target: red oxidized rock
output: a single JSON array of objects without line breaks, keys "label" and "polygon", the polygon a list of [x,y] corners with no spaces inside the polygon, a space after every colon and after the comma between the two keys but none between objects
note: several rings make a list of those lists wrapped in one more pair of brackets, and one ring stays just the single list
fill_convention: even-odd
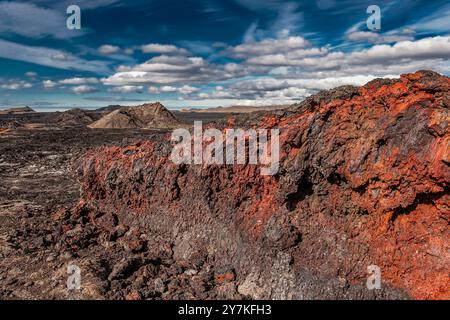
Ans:
[{"label": "red oxidized rock", "polygon": [[126,148],[111,147],[89,151],[77,162],[82,189],[82,201],[89,204],[93,210],[116,215],[120,224],[136,227],[144,233],[167,234],[184,260],[207,256],[218,264],[232,265],[242,292],[257,298],[322,298],[377,297],[365,287],[368,265],[375,264],[381,268],[383,285],[387,290],[382,297],[398,297],[398,292],[387,288],[403,289],[410,297],[423,299],[448,299],[450,286],[448,274],[450,239],[449,225],[450,213],[449,183],[450,133],[450,79],[429,71],[422,71],[414,74],[403,75],[399,80],[375,80],[360,88],[344,87],[321,93],[285,111],[277,111],[272,114],[239,116],[220,125],[226,127],[280,128],[280,170],[276,176],[261,176],[257,166],[176,165],[170,161],[171,146],[169,142],[146,141]]}]

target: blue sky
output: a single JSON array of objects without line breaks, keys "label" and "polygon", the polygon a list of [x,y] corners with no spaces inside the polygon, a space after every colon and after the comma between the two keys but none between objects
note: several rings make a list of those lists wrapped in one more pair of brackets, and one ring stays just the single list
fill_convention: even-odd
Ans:
[{"label": "blue sky", "polygon": [[[114,0],[84,1],[62,0],[34,0],[30,1],[0,1],[0,108],[29,105],[38,110],[63,110],[75,107],[94,108],[112,104],[134,105],[149,101],[162,101],[169,109],[241,104],[260,105],[294,103],[320,90],[344,84],[361,85],[377,77],[396,77],[403,73],[424,69],[433,69],[444,74],[450,74],[450,3],[446,1],[417,1],[309,0],[305,1],[253,0],[148,0],[126,1]],[[77,4],[81,10],[81,30],[69,30],[66,26],[67,6]],[[381,30],[369,30],[366,22],[370,15],[366,12],[368,7],[375,4],[381,8]]]}]

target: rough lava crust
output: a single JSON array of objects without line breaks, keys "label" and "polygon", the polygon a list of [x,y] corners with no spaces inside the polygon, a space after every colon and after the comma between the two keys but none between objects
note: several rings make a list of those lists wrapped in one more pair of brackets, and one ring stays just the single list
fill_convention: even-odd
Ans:
[{"label": "rough lava crust", "polygon": [[[166,141],[144,141],[125,147],[106,147],[88,151],[74,161],[74,168],[81,184],[81,198],[79,204],[69,212],[73,218],[81,217],[95,226],[100,238],[125,242],[123,228],[135,237],[127,244],[142,255],[163,250],[174,261],[194,269],[200,274],[206,270],[215,270],[217,287],[207,289],[221,291],[224,298],[242,297],[270,299],[336,298],[392,298],[449,299],[450,234],[449,230],[450,208],[449,182],[450,178],[450,79],[430,71],[421,71],[403,76],[397,80],[375,80],[360,88],[347,86],[320,93],[286,110],[238,116],[213,126],[221,128],[280,128],[280,170],[276,176],[260,176],[258,166],[244,165],[174,165],[170,159],[171,146],[168,135]],[[371,291],[366,288],[367,266],[377,264],[382,270],[383,289]],[[67,237],[67,246],[76,252],[77,248]],[[225,285],[236,287],[224,290]],[[203,298],[194,293],[192,298]]]}]

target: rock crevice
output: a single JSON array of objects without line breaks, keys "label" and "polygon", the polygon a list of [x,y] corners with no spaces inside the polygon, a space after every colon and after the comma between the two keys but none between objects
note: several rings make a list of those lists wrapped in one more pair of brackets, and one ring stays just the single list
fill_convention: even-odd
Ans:
[{"label": "rock crevice", "polygon": [[[394,80],[375,80],[360,88],[344,87],[321,93],[283,111],[247,115],[216,124],[223,129],[231,123],[242,128],[280,128],[280,173],[270,177],[259,175],[259,166],[245,165],[228,166],[187,165],[179,166],[170,161],[170,141],[145,141],[126,147],[107,147],[89,151],[74,163],[81,186],[81,199],[73,214],[86,209],[91,222],[105,235],[116,233],[117,225],[124,225],[147,235],[147,248],[168,242],[173,248],[175,261],[185,261],[199,269],[229,266],[233,268],[233,282],[237,289],[230,293],[253,298],[393,298],[406,297],[430,299],[449,299],[449,281],[448,274],[450,238],[448,223],[450,213],[449,124],[450,79],[430,71],[420,71]],[[383,290],[370,291],[366,288],[367,266],[377,264],[382,270]],[[224,287],[214,286],[208,289],[216,295]]]}]

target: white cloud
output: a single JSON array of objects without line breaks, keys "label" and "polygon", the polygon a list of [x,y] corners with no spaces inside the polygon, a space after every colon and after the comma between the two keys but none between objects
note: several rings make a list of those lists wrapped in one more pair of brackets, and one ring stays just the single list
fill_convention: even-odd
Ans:
[{"label": "white cloud", "polygon": [[95,87],[86,85],[79,85],[81,86],[77,86],[70,88],[70,90],[71,92],[77,94],[83,94],[96,92],[97,90]]},{"label": "white cloud", "polygon": [[178,88],[178,92],[185,95],[191,94],[199,91],[199,89],[198,88],[187,85],[185,85],[180,88]]},{"label": "white cloud", "polygon": [[42,47],[27,46],[9,41],[0,39],[0,57],[8,59],[22,61],[36,64],[51,67],[68,70],[74,70],[94,72],[96,73],[105,74],[109,72],[108,63],[101,61],[97,61],[93,60],[89,61],[82,59],[68,53],[59,50]]},{"label": "white cloud", "polygon": [[312,48],[310,49],[301,49],[289,51],[286,51],[286,53],[281,53],[264,55],[252,57],[247,60],[247,63],[257,65],[277,66],[296,65],[296,61],[306,61],[301,59],[311,56],[322,56],[329,52],[326,48]]},{"label": "white cloud", "polygon": [[[225,89],[219,85],[213,92],[208,95],[208,98],[223,99],[233,99],[256,100],[261,99],[265,101],[273,99],[279,102],[283,101],[286,102],[290,100],[291,102],[301,100],[312,94],[322,90],[330,89],[338,86],[347,85],[351,85],[360,86],[376,78],[376,76],[371,75],[361,76],[334,77],[315,79],[294,79],[258,78],[236,82]],[[199,98],[206,97],[200,94]]]},{"label": "white cloud", "polygon": [[70,78],[57,81],[49,80],[43,80],[43,87],[49,89],[66,85],[70,85],[69,91],[77,94],[94,92],[98,90],[94,86],[89,86],[91,85],[100,83],[98,79],[93,77],[86,78],[80,77],[73,77],[75,78]]},{"label": "white cloud", "polygon": [[159,88],[155,86],[151,86],[148,88],[148,92],[150,93],[159,94],[160,92]]},{"label": "white cloud", "polygon": [[352,52],[348,57],[348,61],[351,63],[359,63],[364,64],[376,62],[380,62],[387,63],[394,60],[409,59],[419,60],[430,59],[437,59],[439,58],[446,59],[450,58],[450,37],[446,37],[436,36],[438,37],[426,38],[415,41],[404,41],[396,43],[393,45],[378,45],[374,46],[369,49],[358,52]]},{"label": "white cloud", "polygon": [[9,81],[9,82],[1,84],[0,83],[0,88],[6,90],[13,90],[28,89],[34,86],[30,83],[25,81]]},{"label": "white cloud", "polygon": [[434,69],[442,65],[439,61],[447,60],[450,56],[450,37],[444,37],[438,36],[412,41],[401,41],[391,45],[375,45],[367,49],[352,52],[330,51],[325,48],[314,48],[287,50],[288,49],[268,55],[255,55],[246,61],[247,64],[262,67],[274,67],[274,73],[287,76],[294,73],[296,76],[315,77],[308,73],[332,72],[336,75],[376,74],[380,75],[387,74],[385,70],[390,69],[389,74],[398,74],[393,70],[406,71],[417,71],[413,67],[427,66],[431,65]]},{"label": "white cloud", "polygon": [[210,98],[210,95],[206,93],[202,93],[204,92],[200,93],[199,92],[198,97],[201,99],[206,99]]},{"label": "white cloud", "polygon": [[142,52],[147,53],[171,54],[174,54],[185,55],[189,53],[186,49],[180,48],[176,46],[172,45],[168,45],[160,44],[152,43],[154,44],[149,44],[141,46],[141,48]]},{"label": "white cloud", "polygon": [[[366,49],[351,52],[333,51],[325,47],[314,47],[301,37],[288,37],[283,39],[268,39],[251,43],[245,43],[225,50],[222,54],[242,58],[243,62],[236,63],[214,64],[200,57],[172,55],[160,55],[136,66],[122,66],[110,77],[102,79],[102,84],[116,86],[137,86],[150,85],[148,91],[155,94],[164,93],[179,94],[184,101],[188,98],[200,100],[225,100],[229,101],[242,100],[255,102],[259,101],[281,103],[298,101],[320,90],[327,89],[346,84],[360,86],[378,77],[397,77],[401,74],[422,69],[432,69],[443,73],[450,72],[450,65],[447,60],[450,56],[450,37],[435,37],[412,41],[400,41],[390,45],[378,44]],[[214,90],[196,88],[195,84],[214,84],[218,87]],[[413,35],[414,31],[402,30],[401,35]],[[268,77],[255,76],[259,74],[271,75]]]},{"label": "white cloud", "polygon": [[243,37],[243,42],[245,43],[254,42],[256,41],[255,36],[256,38],[256,33],[258,29],[258,23],[256,22],[254,22],[250,24],[250,25],[247,29]]},{"label": "white cloud", "polygon": [[[346,34],[353,40],[362,40],[374,43],[395,42],[391,45],[383,44],[378,44],[366,49],[351,52],[333,51],[325,47],[320,48],[311,46],[305,39],[297,37],[289,37],[282,39],[267,39],[262,41],[242,44],[224,51],[223,54],[237,58],[241,58],[245,61],[237,65],[240,70],[244,70],[248,74],[269,74],[276,78],[295,79],[309,79],[373,75],[371,76],[399,75],[403,73],[416,71],[420,69],[431,69],[444,73],[450,71],[448,60],[450,56],[450,37],[432,37],[414,41],[407,39],[412,39],[415,33],[413,29],[405,29],[381,35],[370,32],[359,32],[354,28]],[[223,97],[230,95],[222,91],[219,96]]]},{"label": "white cloud", "polygon": [[410,33],[404,34],[387,34],[383,35],[375,32],[363,31],[356,31],[350,33],[346,35],[347,40],[357,42],[367,42],[376,44],[389,43],[393,43],[401,41],[407,41],[414,40],[414,36]]},{"label": "white cloud", "polygon": [[299,11],[299,3],[291,2],[287,2],[282,4],[279,10],[277,10],[278,14],[277,18],[270,28],[270,32],[274,34],[278,37],[285,37],[289,36],[290,32],[297,29],[302,26],[304,16],[303,12]]},{"label": "white cloud", "polygon": [[428,32],[432,31],[434,32],[439,31],[447,33],[450,29],[450,18],[449,20],[450,12],[450,5],[448,5],[441,9],[430,15],[429,15],[410,26],[410,28],[416,30],[420,32]]},{"label": "white cloud", "polygon": [[257,42],[250,42],[241,44],[237,46],[233,47],[228,50],[228,54],[234,57],[239,58],[250,58],[256,55],[258,56],[274,54],[281,53],[292,50],[302,49],[308,46],[310,44],[303,37],[295,36],[296,37],[291,37],[279,39],[268,39]]},{"label": "white cloud", "polygon": [[101,54],[105,54],[106,55],[118,53],[120,50],[121,49],[117,46],[109,45],[103,45],[98,48],[98,52]]},{"label": "white cloud", "polygon": [[26,72],[25,75],[26,77],[31,78],[35,78],[39,75],[35,72],[29,71],[31,72]]},{"label": "white cloud", "polygon": [[56,52],[56,53],[51,56],[51,57],[53,60],[57,60],[64,61],[73,60],[74,58],[68,54],[61,52]]},{"label": "white cloud", "polygon": [[266,77],[240,81],[233,84],[226,88],[218,86],[211,92],[202,92],[190,97],[194,102],[191,104],[199,104],[199,100],[205,103],[216,104],[220,101],[221,105],[248,105],[252,106],[273,105],[290,104],[301,101],[311,95],[321,90],[329,89],[343,85],[363,85],[378,77],[371,75],[364,76],[360,75],[356,76],[332,77],[316,79],[279,79]]},{"label": "white cloud", "polygon": [[154,86],[150,86],[147,90],[151,93],[157,94],[162,93],[180,93],[184,95],[188,95],[199,91],[199,89],[195,87],[187,85],[185,85],[181,87],[167,86],[168,85],[159,87]]},{"label": "white cloud", "polygon": [[11,33],[27,37],[38,38],[49,36],[62,39],[72,37],[79,36],[85,34],[81,31],[71,31],[66,28],[66,20],[65,11],[61,11],[39,7],[34,4],[21,2],[0,2],[0,33]]},{"label": "white cloud", "polygon": [[177,88],[172,86],[163,86],[160,88],[160,92],[166,93],[177,92]]},{"label": "white cloud", "polygon": [[44,88],[47,88],[48,89],[56,87],[58,84],[57,82],[50,80],[44,80],[43,83]]},{"label": "white cloud", "polygon": [[166,85],[180,83],[180,84],[205,83],[228,79],[245,74],[243,69],[234,64],[224,64],[226,65],[211,64],[200,57],[170,56],[162,55],[153,58],[142,64],[131,67],[120,66],[117,73],[107,78],[102,79],[102,82],[107,85],[115,85],[160,84]]},{"label": "white cloud", "polygon": [[[277,38],[281,38],[288,37],[292,31],[298,31],[303,26],[304,14],[303,12],[299,10],[300,4],[293,1],[284,2],[280,1],[238,0],[247,3],[251,2],[250,8],[256,5],[266,9],[271,8],[272,12],[276,12],[277,16],[270,26],[266,29],[259,28],[258,22],[253,22],[249,27],[245,33],[243,39],[244,42],[254,42],[263,39],[276,37]],[[255,2],[261,2],[258,4]]]},{"label": "white cloud", "polygon": [[110,88],[110,92],[126,94],[127,93],[142,93],[143,91],[143,86],[138,86],[126,85],[124,86],[115,87],[111,89]]},{"label": "white cloud", "polygon": [[87,78],[76,77],[74,78],[64,79],[59,81],[60,84],[67,85],[76,85],[91,84],[95,84],[99,83],[99,80],[98,79],[93,77]]}]

